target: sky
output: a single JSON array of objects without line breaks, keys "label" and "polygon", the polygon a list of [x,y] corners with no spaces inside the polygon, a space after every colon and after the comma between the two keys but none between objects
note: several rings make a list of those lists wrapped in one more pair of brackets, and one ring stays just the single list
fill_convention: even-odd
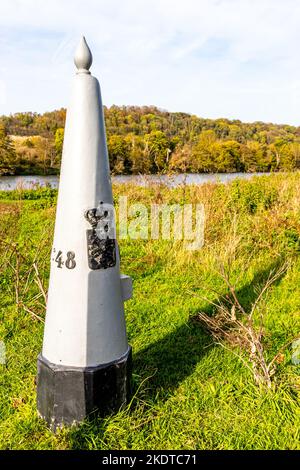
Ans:
[{"label": "sky", "polygon": [[300,125],[300,0],[50,0],[0,0],[0,115],[24,111],[45,112],[67,106],[75,67],[73,61],[74,52],[82,34],[85,36],[93,55],[92,74],[99,79],[104,105],[154,105],[163,109],[190,113],[206,118],[220,118],[239,119],[245,122],[260,121]]}]

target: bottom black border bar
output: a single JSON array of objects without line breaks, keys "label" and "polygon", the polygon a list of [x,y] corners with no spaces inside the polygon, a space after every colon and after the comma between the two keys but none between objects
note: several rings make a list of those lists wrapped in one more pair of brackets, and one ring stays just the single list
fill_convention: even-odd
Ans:
[{"label": "bottom black border bar", "polygon": [[84,450],[56,451],[12,451],[9,450],[0,452],[0,465],[5,461],[19,461],[25,463],[36,464],[38,467],[43,461],[47,459],[47,464],[64,463],[64,462],[82,466],[83,465],[92,464],[97,467],[120,466],[127,468],[140,468],[146,465],[152,466],[159,465],[173,465],[182,467],[189,466],[202,466],[206,464],[218,464],[221,466],[239,463],[246,459],[248,464],[255,463],[265,464],[273,461],[277,464],[287,464],[287,460],[291,462],[299,463],[300,452],[287,450],[265,451],[250,450],[240,451],[190,451],[182,450],[178,451],[164,450],[112,451],[88,451]]}]

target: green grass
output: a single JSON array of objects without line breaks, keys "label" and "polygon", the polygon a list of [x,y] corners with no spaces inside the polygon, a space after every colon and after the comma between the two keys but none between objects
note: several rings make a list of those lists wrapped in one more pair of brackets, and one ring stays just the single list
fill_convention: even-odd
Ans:
[{"label": "green grass", "polygon": [[[264,281],[270,270],[278,261],[289,260],[289,267],[285,275],[270,290],[263,303],[266,314],[264,342],[270,358],[289,338],[299,335],[300,325],[300,208],[299,173],[254,178],[249,181],[235,181],[228,185],[216,184],[173,189],[157,186],[137,190],[132,186],[115,186],[114,191],[116,201],[119,194],[127,194],[132,202],[204,202],[206,216],[205,246],[199,251],[187,252],[180,241],[120,240],[122,271],[134,278],[134,296],[126,305],[126,318],[129,341],[133,348],[134,372],[134,395],[129,406],[115,415],[104,419],[95,417],[77,428],[65,429],[53,434],[37,416],[35,392],[36,358],[42,347],[43,323],[24,310],[22,303],[39,316],[44,317],[44,307],[34,297],[39,291],[32,274],[27,273],[35,258],[45,287],[49,276],[49,262],[55,214],[55,193],[49,191],[0,193],[1,271],[0,339],[4,341],[7,349],[7,364],[0,367],[0,449],[300,449],[300,368],[291,364],[290,349],[285,349],[283,361],[277,366],[273,389],[266,391],[256,388],[251,374],[231,352],[214,343],[212,339],[192,318],[200,309],[212,313],[212,307],[203,297],[214,298],[211,287],[226,295],[227,290],[214,269],[216,255],[226,260],[234,223],[240,242],[233,261],[233,273],[239,297],[244,304],[253,301],[256,287]],[[20,265],[19,305],[16,305],[15,270],[17,259]],[[17,248],[11,244],[17,243],[18,256],[12,252]]]}]

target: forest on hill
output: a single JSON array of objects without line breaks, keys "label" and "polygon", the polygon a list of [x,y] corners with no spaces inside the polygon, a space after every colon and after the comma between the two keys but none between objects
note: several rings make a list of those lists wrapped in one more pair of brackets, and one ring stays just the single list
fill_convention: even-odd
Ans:
[{"label": "forest on hill", "polygon": [[[217,119],[206,119],[185,113],[164,111],[153,106],[111,106],[104,109],[110,165],[113,174],[143,174],[177,172],[207,173],[212,172],[259,172],[294,170],[300,168],[300,127],[259,122],[243,123],[239,120]],[[55,174],[59,172],[62,150],[66,109],[62,109],[42,114],[29,112],[0,117],[0,175]]]}]

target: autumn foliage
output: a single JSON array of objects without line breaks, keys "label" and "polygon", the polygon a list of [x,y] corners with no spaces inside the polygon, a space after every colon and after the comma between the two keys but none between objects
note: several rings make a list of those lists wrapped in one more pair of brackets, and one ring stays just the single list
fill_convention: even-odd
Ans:
[{"label": "autumn foliage", "polygon": [[[144,174],[174,172],[264,172],[296,169],[300,167],[300,127],[259,122],[243,123],[239,120],[217,119],[206,119],[180,112],[172,113],[153,107],[121,106],[104,107],[109,157],[112,172],[116,174]],[[55,174],[59,172],[62,150],[66,111],[62,109],[42,114],[32,113],[21,113],[0,117],[0,175],[27,174]]]}]

